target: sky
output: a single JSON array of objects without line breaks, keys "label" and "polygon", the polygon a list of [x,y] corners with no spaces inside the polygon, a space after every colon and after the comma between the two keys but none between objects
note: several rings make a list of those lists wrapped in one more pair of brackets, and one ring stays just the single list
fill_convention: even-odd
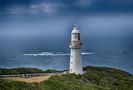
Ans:
[{"label": "sky", "polygon": [[131,0],[0,0],[1,14],[43,14],[41,13],[46,14],[52,13],[55,14],[55,13],[62,14],[85,14],[85,15],[89,13],[96,12],[133,12],[133,1]]},{"label": "sky", "polygon": [[[5,60],[8,60],[16,59],[21,60],[16,54],[11,59],[9,56],[15,53],[35,53],[48,51],[63,52],[69,51],[68,44],[69,46],[70,37],[73,25],[77,24],[81,33],[81,40],[83,43],[83,51],[92,52],[96,55],[95,52],[103,52],[101,56],[100,55],[95,57],[98,60],[102,59],[106,59],[105,64],[109,58],[115,60],[116,64],[113,65],[119,65],[119,63],[125,66],[131,66],[126,64],[132,60],[133,44],[133,0],[0,0],[0,57],[2,56],[1,60],[4,60],[3,62],[9,62]],[[122,60],[126,60],[127,63],[123,62]],[[120,52],[120,55],[115,53]],[[113,61],[111,60],[111,62],[115,62]]]},{"label": "sky", "polygon": [[32,37],[36,37],[41,36],[39,37],[46,36],[64,36],[70,33],[71,31],[73,24],[77,24],[81,30],[84,35],[114,35],[121,35],[125,34],[130,35],[128,34],[133,35],[133,30],[132,32],[133,24],[133,0],[0,0],[0,37],[5,38]]}]

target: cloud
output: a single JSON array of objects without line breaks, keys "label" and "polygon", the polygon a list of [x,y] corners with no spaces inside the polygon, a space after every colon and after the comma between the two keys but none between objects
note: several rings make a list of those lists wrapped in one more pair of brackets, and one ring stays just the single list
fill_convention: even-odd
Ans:
[{"label": "cloud", "polygon": [[33,14],[51,14],[64,13],[65,15],[68,14],[86,14],[93,12],[133,12],[133,1],[131,0],[18,0],[12,0],[15,2],[13,2],[10,0],[9,0],[10,2],[2,0],[3,2],[0,1],[0,12],[1,14],[3,10],[3,13],[20,14],[26,13]]},{"label": "cloud", "polygon": [[23,6],[14,5],[9,7],[8,8],[6,12],[6,13],[11,14],[18,14],[27,13],[27,7]]},{"label": "cloud", "polygon": [[61,3],[53,3],[47,2],[43,2],[41,3],[32,3],[29,5],[11,5],[7,7],[6,8],[4,11],[5,12],[0,12],[0,13],[13,14],[43,14],[41,13],[47,14],[51,14],[58,13],[61,9],[62,8],[65,6]]},{"label": "cloud", "polygon": [[30,8],[29,8],[31,12],[36,13],[55,13],[59,11],[62,6],[63,8],[63,4],[56,3],[58,4],[52,3],[39,3],[41,4],[36,4],[30,5]]}]

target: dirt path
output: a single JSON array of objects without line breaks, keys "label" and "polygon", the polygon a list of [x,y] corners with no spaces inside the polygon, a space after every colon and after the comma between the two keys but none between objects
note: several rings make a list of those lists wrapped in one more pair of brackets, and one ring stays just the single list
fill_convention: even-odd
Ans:
[{"label": "dirt path", "polygon": [[2,79],[10,80],[19,81],[23,81],[29,83],[35,82],[38,83],[48,79],[50,76],[42,76],[38,77],[25,78],[17,77],[19,78],[4,78]]}]

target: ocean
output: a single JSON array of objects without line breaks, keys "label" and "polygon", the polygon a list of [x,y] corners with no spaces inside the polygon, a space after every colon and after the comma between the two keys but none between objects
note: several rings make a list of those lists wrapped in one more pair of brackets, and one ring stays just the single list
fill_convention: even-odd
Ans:
[{"label": "ocean", "polygon": [[[0,40],[0,64],[0,68],[9,68],[26,67],[30,67],[37,68],[45,70],[49,69],[66,70],[69,68],[69,54],[70,50],[68,46],[69,46],[69,42],[70,36],[63,36],[59,37],[38,37],[34,38],[18,39],[10,39]],[[90,65],[104,67],[111,67],[121,69],[133,74],[133,42],[132,37],[114,37],[110,36],[106,37],[99,36],[99,37],[90,36],[86,36],[82,35],[81,39],[83,43],[82,49],[83,63],[84,66]]]}]

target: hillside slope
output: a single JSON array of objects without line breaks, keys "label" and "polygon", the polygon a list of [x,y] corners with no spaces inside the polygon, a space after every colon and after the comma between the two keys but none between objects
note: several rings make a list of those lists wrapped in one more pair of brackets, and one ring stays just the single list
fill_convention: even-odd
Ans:
[{"label": "hillside slope", "polygon": [[40,83],[28,83],[15,81],[5,80],[0,80],[0,90],[133,90],[133,75],[130,74],[124,71],[118,69],[103,67],[101,67],[87,66],[83,69],[87,72],[86,73],[82,75],[68,74],[63,75],[59,76],[53,76],[47,80],[44,81]]}]

